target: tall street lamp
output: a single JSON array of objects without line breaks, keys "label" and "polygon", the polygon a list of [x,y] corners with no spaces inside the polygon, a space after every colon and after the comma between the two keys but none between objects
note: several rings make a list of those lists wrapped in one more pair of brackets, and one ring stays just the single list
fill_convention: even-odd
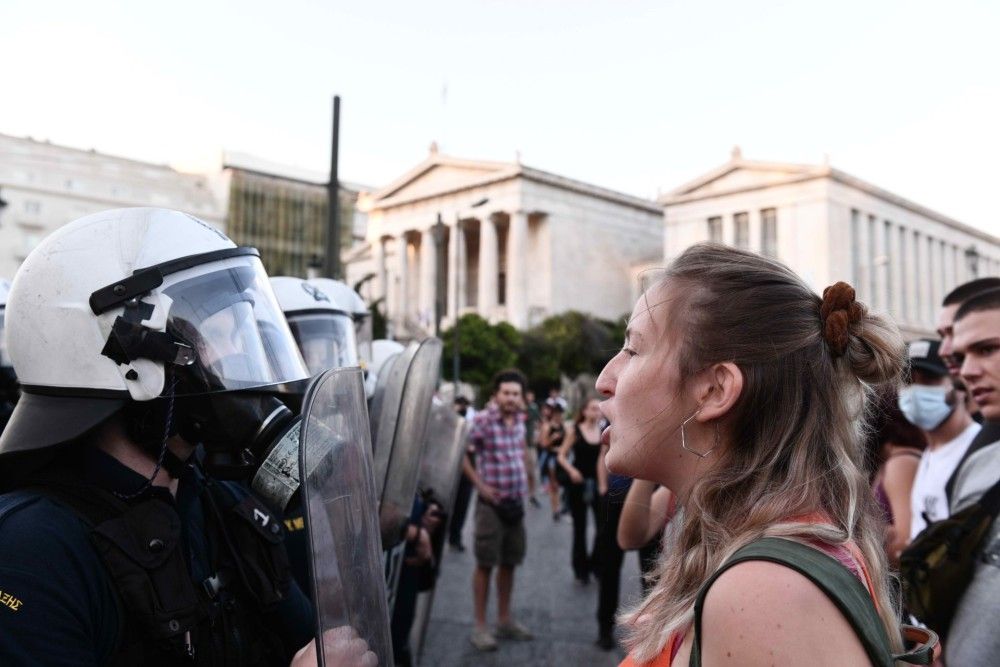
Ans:
[{"label": "tall street lamp", "polygon": [[447,227],[443,222],[441,214],[438,212],[436,222],[431,228],[432,235],[435,245],[435,256],[436,276],[434,310],[435,336],[440,338],[441,332],[441,321],[445,307],[447,284],[445,272],[447,267],[445,242],[446,242]]}]

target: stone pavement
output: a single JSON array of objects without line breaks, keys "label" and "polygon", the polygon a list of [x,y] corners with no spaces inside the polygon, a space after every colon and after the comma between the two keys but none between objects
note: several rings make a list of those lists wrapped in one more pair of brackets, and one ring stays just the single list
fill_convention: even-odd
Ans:
[{"label": "stone pavement", "polygon": [[[569,517],[565,515],[559,523],[553,523],[546,501],[541,509],[527,506],[526,523],[528,542],[525,564],[516,571],[513,606],[515,617],[535,633],[536,639],[530,642],[501,641],[499,651],[479,654],[468,641],[473,625],[471,581],[474,566],[471,531],[475,501],[474,497],[464,532],[465,553],[457,553],[446,549],[427,636],[420,664],[426,667],[489,666],[514,665],[529,667],[554,665],[567,666],[583,665],[616,666],[625,656],[621,651],[603,652],[594,645],[597,635],[596,611],[598,590],[596,580],[585,587],[575,582],[570,564],[572,525]],[[623,567],[620,604],[635,602],[641,594],[637,554],[628,553]],[[496,615],[495,588],[490,587],[489,616],[492,625]]]}]

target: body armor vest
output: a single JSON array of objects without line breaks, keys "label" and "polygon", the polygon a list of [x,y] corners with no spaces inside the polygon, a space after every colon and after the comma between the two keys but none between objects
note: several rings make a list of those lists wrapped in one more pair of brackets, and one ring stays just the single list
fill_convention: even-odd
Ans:
[{"label": "body armor vest", "polygon": [[171,504],[154,496],[127,503],[100,488],[74,483],[48,481],[32,489],[72,509],[90,528],[90,537],[105,566],[118,601],[120,622],[118,646],[110,664],[125,666],[225,665],[244,666],[287,664],[292,654],[263,620],[263,613],[288,596],[291,577],[280,520],[252,495],[241,495],[211,479],[204,479],[201,494],[212,575],[200,582],[193,581],[182,539],[181,518]]}]

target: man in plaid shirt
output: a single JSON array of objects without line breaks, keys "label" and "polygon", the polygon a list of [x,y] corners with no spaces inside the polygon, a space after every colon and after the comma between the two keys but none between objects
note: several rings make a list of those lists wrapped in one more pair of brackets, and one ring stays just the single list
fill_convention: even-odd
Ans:
[{"label": "man in plaid shirt", "polygon": [[[515,568],[523,561],[526,543],[523,515],[523,500],[527,492],[526,461],[528,455],[525,439],[525,416],[522,410],[526,379],[518,370],[506,370],[497,374],[493,381],[493,395],[490,405],[475,416],[468,439],[475,451],[476,464],[466,457],[463,466],[466,475],[478,492],[474,527],[476,567],[473,580],[475,628],[469,640],[478,650],[489,651],[497,649],[497,639],[531,640],[533,635],[511,617],[510,608]],[[490,581],[493,567],[497,567],[498,621],[495,635],[489,631],[486,622],[486,612]]]}]

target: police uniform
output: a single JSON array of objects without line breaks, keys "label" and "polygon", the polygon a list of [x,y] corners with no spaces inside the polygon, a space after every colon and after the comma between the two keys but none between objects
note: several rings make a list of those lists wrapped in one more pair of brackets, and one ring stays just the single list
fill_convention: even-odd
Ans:
[{"label": "police uniform", "polygon": [[[281,542],[282,526],[259,502],[235,484],[212,481],[190,465],[179,479],[176,497],[163,487],[153,486],[137,498],[124,502],[113,494],[129,494],[145,482],[142,477],[99,449],[82,444],[66,450],[61,466],[29,486],[0,496],[0,598],[8,601],[0,607],[0,665],[287,665],[295,651],[313,637],[312,606],[290,577]],[[86,486],[66,484],[71,478],[86,480]],[[136,521],[155,516],[156,521]]]}]

